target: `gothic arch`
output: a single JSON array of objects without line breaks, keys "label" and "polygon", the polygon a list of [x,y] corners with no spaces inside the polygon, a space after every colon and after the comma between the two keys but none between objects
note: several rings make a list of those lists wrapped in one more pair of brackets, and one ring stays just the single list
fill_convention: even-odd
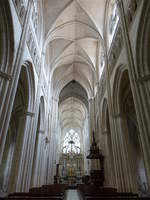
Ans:
[{"label": "gothic arch", "polygon": [[127,69],[125,65],[121,65],[117,67],[116,72],[114,78],[112,93],[113,104],[114,114],[118,114],[122,111],[120,109],[119,96],[119,90],[121,83],[122,79],[121,79],[123,74],[126,69]]},{"label": "gothic arch", "polygon": [[136,53],[137,67],[136,71],[138,79],[139,78],[141,78],[145,76],[149,76],[150,74],[150,58],[149,54],[150,48],[150,20],[149,22],[150,14],[150,1],[144,1],[141,17],[138,29],[138,34],[136,42]]},{"label": "gothic arch", "polygon": [[26,61],[23,66],[25,68],[26,74],[26,78],[28,85],[27,83],[28,87],[27,85],[28,88],[27,89],[29,97],[28,104],[28,110],[31,111],[33,110],[35,101],[35,77],[33,69],[32,63],[28,61]]},{"label": "gothic arch", "polygon": [[115,81],[113,86],[114,114],[116,126],[118,130],[119,137],[120,137],[119,141],[121,146],[122,146],[122,154],[127,154],[125,155],[124,155],[128,161],[129,165],[129,170],[131,174],[132,185],[132,189],[134,188],[135,191],[141,191],[144,189],[144,185],[147,181],[146,178],[146,174],[144,162],[142,148],[141,150],[141,145],[140,136],[135,107],[133,96],[130,83],[128,71],[124,65],[117,67],[117,69],[116,74],[114,79]]},{"label": "gothic arch", "polygon": [[[2,160],[0,177],[0,188],[2,192],[11,192],[15,190],[16,188],[18,175],[20,166],[21,158],[22,151],[24,150],[23,145],[24,147],[24,141],[26,137],[28,137],[29,132],[28,127],[29,129],[29,125],[27,119],[33,109],[34,101],[34,78],[32,70],[32,66],[27,62],[25,62],[22,66],[19,79],[12,111],[7,134],[6,138],[5,143],[4,151]],[[15,165],[13,165],[13,162],[15,162]]]},{"label": "gothic arch", "polygon": [[21,74],[20,72],[20,77],[19,81],[24,85],[24,89],[26,102],[25,110],[28,112],[32,112],[34,108],[35,98],[35,79],[32,63],[28,62],[30,61],[25,61],[23,65],[22,64]]},{"label": "gothic arch", "polygon": [[[123,65],[122,65],[118,67],[116,73],[114,80],[113,91],[113,98],[111,98],[115,101],[113,102],[114,108],[114,115],[116,116],[120,116],[124,115],[127,111],[125,107],[128,102],[127,101],[127,100],[131,100],[134,108],[134,118],[136,118],[136,113],[135,108],[134,101],[131,88],[128,72],[127,68]],[[132,99],[129,99],[130,98]]]},{"label": "gothic arch", "polygon": [[74,80],[78,82],[84,89],[87,92],[88,98],[91,98],[92,94],[92,89],[90,84],[88,80],[86,79],[85,78],[83,74],[81,73],[70,73],[70,74],[63,77],[64,78],[60,80],[56,86],[56,93],[55,97],[56,95],[57,99],[62,89],[68,84],[72,81]]}]

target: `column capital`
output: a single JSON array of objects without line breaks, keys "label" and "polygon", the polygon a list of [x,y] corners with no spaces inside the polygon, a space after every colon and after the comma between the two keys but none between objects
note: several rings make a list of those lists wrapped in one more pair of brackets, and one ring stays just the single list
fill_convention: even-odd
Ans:
[{"label": "column capital", "polygon": [[90,102],[92,102],[94,99],[94,97],[92,97],[87,100]]},{"label": "column capital", "polygon": [[24,114],[25,116],[29,116],[34,117],[35,115],[35,113],[29,111],[25,111]]},{"label": "column capital", "polygon": [[115,119],[120,118],[125,118],[125,114],[121,113],[115,113],[111,116]]},{"label": "column capital", "polygon": [[135,80],[135,81],[139,83],[143,83],[150,80],[150,74],[146,75],[140,77]]},{"label": "column capital", "polygon": [[40,129],[39,128],[37,132],[43,134],[45,133],[45,131]]},{"label": "column capital", "polygon": [[108,134],[110,132],[108,130],[104,130],[103,129],[102,134]]},{"label": "column capital", "polygon": [[52,97],[52,101],[53,99],[56,103],[57,102],[60,100],[54,97]]},{"label": "column capital", "polygon": [[12,80],[12,76],[8,74],[7,73],[0,70],[0,77],[1,77],[9,81]]}]

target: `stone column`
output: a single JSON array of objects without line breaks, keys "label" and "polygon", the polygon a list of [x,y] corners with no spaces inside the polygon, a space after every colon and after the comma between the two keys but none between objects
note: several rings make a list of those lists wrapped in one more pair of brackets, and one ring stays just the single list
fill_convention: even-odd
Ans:
[{"label": "stone column", "polygon": [[112,115],[114,126],[114,132],[112,132],[112,138],[113,148],[115,152],[114,154],[115,158],[115,165],[117,172],[118,177],[117,178],[117,187],[119,191],[128,192],[128,188],[125,182],[126,178],[127,175],[128,177],[128,174],[125,174],[125,170],[123,170],[127,167],[123,164],[125,164],[124,159],[122,156],[122,150],[123,152],[122,148],[124,147],[122,147],[119,135],[121,133],[118,133],[117,127],[115,123],[113,115]]},{"label": "stone column", "polygon": [[7,92],[7,99],[5,99],[5,105],[2,111],[1,112],[2,114],[0,118],[0,163],[2,158],[5,144],[7,133],[9,125],[10,118],[11,116],[11,112],[13,108],[13,105],[17,88],[19,77],[21,69],[21,65],[23,53],[24,51],[27,34],[28,33],[29,23],[30,18],[32,9],[32,0],[29,0],[27,8],[27,11],[24,20],[23,27],[20,40],[18,49],[16,57],[14,64],[14,71],[12,75],[11,84],[9,84]]},{"label": "stone column", "polygon": [[95,101],[94,103],[94,97],[90,99],[89,100],[89,129],[90,143],[92,143],[92,139],[93,141],[92,136],[93,131],[95,131],[95,120],[94,122],[95,118],[94,113],[95,115],[94,110],[94,105]]},{"label": "stone column", "polygon": [[52,133],[54,134],[53,140],[54,138],[53,145],[54,143],[53,150],[53,164],[54,162],[53,169],[53,178],[56,174],[56,170],[57,158],[58,144],[58,140],[57,136],[58,132],[57,134],[58,129],[57,124],[58,126],[58,99],[53,98],[55,111],[54,112],[55,118],[53,115],[54,119],[53,129]]},{"label": "stone column", "polygon": [[47,167],[47,184],[52,184],[52,180],[53,181],[51,176],[52,172],[52,156],[49,156],[53,154],[53,137],[52,126],[54,118],[53,117],[53,101],[51,96],[52,94],[53,85],[51,81],[49,79],[49,89],[48,93],[49,91],[48,100],[49,104],[48,105],[49,110],[48,113],[49,111],[48,116],[48,124],[49,124],[48,128],[48,132],[49,140],[50,140],[47,148],[48,155],[47,156],[48,160]]},{"label": "stone column", "polygon": [[150,186],[150,153],[149,149],[150,145],[150,125],[149,127],[150,118],[149,105],[150,107],[149,100],[149,94],[147,97],[146,92],[148,91],[149,87],[149,79],[148,77],[136,79],[136,73],[135,69],[136,69],[135,63],[136,63],[134,59],[132,47],[130,39],[129,32],[125,15],[124,5],[122,0],[118,0],[118,6],[120,14],[122,29],[124,41],[128,62],[128,67],[129,77],[131,85],[131,89],[133,94],[133,96],[136,112],[139,128],[140,133],[140,137],[145,164],[146,169],[147,173],[148,183]]},{"label": "stone column", "polygon": [[104,156],[105,160],[104,161],[105,177],[105,181],[106,185],[108,185],[112,187],[116,186],[115,185],[115,181],[114,162],[113,157],[111,157],[111,153],[114,154],[111,152],[110,151],[108,140],[112,138],[108,138],[111,137],[111,133],[107,130],[105,130],[105,132],[104,130],[102,134],[103,146]]},{"label": "stone column", "polygon": [[48,169],[48,182],[53,183],[55,172],[56,174],[56,157],[57,143],[58,141],[56,140],[57,126],[58,110],[58,100],[52,97],[52,101],[51,106],[52,106],[51,115],[51,139],[49,147],[50,148],[49,152],[50,150],[49,158],[50,156],[48,167],[49,171]]},{"label": "stone column", "polygon": [[137,189],[137,187],[135,179],[135,170],[133,166],[134,166],[132,162],[132,158],[130,146],[129,144],[128,131],[126,124],[126,119],[124,115],[122,114],[116,114],[112,117],[114,117],[114,120],[116,128],[116,133],[118,141],[120,145],[119,151],[120,151],[122,167],[123,180],[124,180],[125,187],[125,191],[130,192],[138,192]]},{"label": "stone column", "polygon": [[47,180],[48,184],[51,184],[52,182],[51,176],[52,174],[52,156],[49,155],[52,155],[53,151],[52,152],[53,146],[53,141],[52,128],[53,119],[52,121],[53,118],[52,117],[52,112],[49,119],[50,126],[48,131],[50,132],[50,141],[48,149],[49,149],[49,154],[48,159],[49,157],[48,162],[48,176]]},{"label": "stone column", "polygon": [[[20,191],[22,182],[21,182],[24,172],[24,164],[26,161],[26,154],[28,147],[28,140],[31,126],[32,126],[34,115],[34,113],[30,112],[25,112],[21,118],[21,120],[18,132],[18,138],[17,143],[20,147],[20,149],[16,148],[16,152],[15,159],[17,159],[17,161],[18,165],[14,165],[14,168],[12,174],[15,174],[15,170],[17,175],[16,177],[16,181],[13,180],[14,184],[14,186],[13,190],[18,192]],[[19,156],[18,154],[18,149],[20,152]],[[21,135],[19,134],[22,133]],[[12,189],[12,184],[11,187]]]},{"label": "stone column", "polygon": [[40,99],[40,95],[39,94],[41,89],[39,84],[38,86],[39,86],[36,100],[34,109],[35,113],[34,120],[31,127],[30,126],[29,136],[27,142],[28,140],[28,146],[26,151],[25,160],[24,165],[23,163],[23,168],[24,174],[22,178],[22,186],[21,191],[28,191],[30,187],[31,180],[32,174],[33,160],[35,148],[35,144],[36,138],[37,128],[39,112]]},{"label": "stone column", "polygon": [[47,134],[43,135],[43,139],[42,150],[42,167],[41,171],[42,169],[41,175],[42,173],[42,177],[41,181],[42,185],[48,184],[47,183],[47,168],[48,158],[47,153],[49,154],[49,152],[47,152],[47,146],[47,145],[49,142],[47,136],[45,135]]},{"label": "stone column", "polygon": [[109,119],[111,132],[112,146],[114,162],[114,173],[115,171],[114,180],[114,187],[117,187],[118,191],[126,191],[126,186],[124,182],[124,175],[122,170],[124,166],[123,166],[121,153],[120,150],[121,148],[119,139],[116,133],[117,132],[116,127],[114,121],[114,117],[113,119],[114,112],[111,90],[110,79],[110,75],[109,64],[107,51],[108,51],[106,47],[107,47],[107,40],[108,39],[104,38],[105,46],[105,59],[106,77],[106,83],[107,97],[108,105]]},{"label": "stone column", "polygon": [[36,158],[36,163],[34,176],[35,176],[34,182],[34,186],[38,187],[42,185],[42,168],[44,157],[43,153],[44,143],[44,134],[45,132],[41,130],[39,130],[38,133],[37,132],[39,138],[38,143],[37,150],[37,154],[35,160]]},{"label": "stone column", "polygon": [[0,70],[0,92],[1,90],[0,94],[1,92],[0,105],[1,105],[0,108],[0,115],[2,114],[2,110],[3,110],[5,104],[6,96],[9,85],[10,83],[11,85],[12,77],[12,76],[5,72],[5,73]]}]

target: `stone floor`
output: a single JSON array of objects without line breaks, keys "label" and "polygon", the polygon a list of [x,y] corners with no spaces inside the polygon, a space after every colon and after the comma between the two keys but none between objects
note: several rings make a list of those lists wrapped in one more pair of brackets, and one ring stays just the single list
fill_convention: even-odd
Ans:
[{"label": "stone floor", "polygon": [[68,191],[67,189],[66,200],[80,200],[80,197],[77,190],[75,189],[69,189]]}]

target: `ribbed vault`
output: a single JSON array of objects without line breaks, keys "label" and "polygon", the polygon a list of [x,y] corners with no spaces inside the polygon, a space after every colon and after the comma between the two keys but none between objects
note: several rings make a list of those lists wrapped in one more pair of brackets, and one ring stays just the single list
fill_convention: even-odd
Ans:
[{"label": "ribbed vault", "polygon": [[[53,96],[57,99],[59,99],[59,116],[62,134],[66,133],[67,130],[72,129],[76,130],[78,133],[82,133],[84,123],[88,110],[88,99],[93,98],[97,89],[97,82],[99,81],[99,77],[102,72],[103,68],[100,68],[101,58],[104,54],[104,45],[110,42],[106,40],[106,35],[110,28],[110,23],[107,21],[110,19],[114,20],[115,14],[113,11],[115,0],[43,0],[43,13],[44,23],[45,23],[43,32],[44,40],[44,45],[43,50],[45,57],[45,65],[49,71],[50,77],[50,81],[53,86]],[[73,86],[72,81],[79,84]],[[86,97],[82,94],[86,92]]]},{"label": "ribbed vault", "polygon": [[43,33],[44,37],[44,49],[46,57],[45,64],[50,70],[50,78],[54,83],[55,87],[54,88],[55,94],[58,96],[62,88],[72,80],[78,81],[86,90],[90,99],[93,95],[93,91],[97,84],[96,84],[98,77],[98,73],[97,69],[99,66],[100,53],[101,55],[104,50],[104,43],[105,35],[109,26],[107,19],[111,18],[112,9],[114,4],[116,0],[50,0],[43,0],[43,7],[44,29]]},{"label": "ribbed vault", "polygon": [[43,4],[45,27],[44,31],[45,41],[45,49],[47,58],[46,61],[46,65],[50,70],[51,78],[54,82],[54,90],[58,98],[58,96],[62,88],[72,80],[78,81],[86,90],[88,94],[89,98],[94,95],[92,94],[93,88],[96,84],[97,80],[96,71],[97,59],[97,55],[100,45],[103,50],[103,34],[103,26],[105,13],[106,1],[104,0],[63,0],[44,0]]}]

